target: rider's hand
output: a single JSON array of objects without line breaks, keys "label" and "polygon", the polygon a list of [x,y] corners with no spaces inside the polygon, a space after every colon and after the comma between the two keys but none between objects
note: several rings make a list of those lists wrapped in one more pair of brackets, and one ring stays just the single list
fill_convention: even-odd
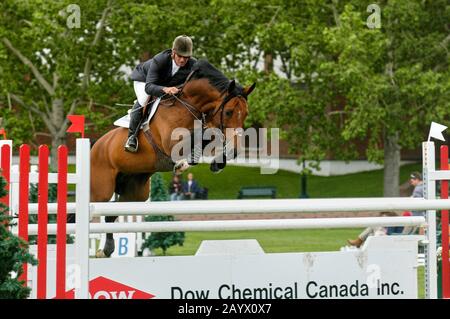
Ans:
[{"label": "rider's hand", "polygon": [[164,93],[169,94],[177,94],[179,91],[179,89],[175,87],[164,87],[163,89]]}]

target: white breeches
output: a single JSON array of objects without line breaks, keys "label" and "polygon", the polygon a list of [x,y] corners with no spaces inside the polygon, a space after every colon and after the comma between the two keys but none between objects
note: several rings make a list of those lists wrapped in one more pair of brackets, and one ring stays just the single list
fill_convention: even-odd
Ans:
[{"label": "white breeches", "polygon": [[149,96],[145,91],[145,82],[134,81],[133,86],[134,84],[134,90],[138,101],[141,106],[144,106],[146,103]]}]

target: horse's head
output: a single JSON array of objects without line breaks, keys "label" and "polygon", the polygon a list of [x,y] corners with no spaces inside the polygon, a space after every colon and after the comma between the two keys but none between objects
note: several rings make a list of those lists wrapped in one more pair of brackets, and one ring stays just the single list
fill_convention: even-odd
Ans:
[{"label": "horse's head", "polygon": [[[245,120],[248,114],[248,108],[247,97],[252,92],[255,87],[255,83],[248,87],[242,87],[233,80],[230,82],[226,91],[217,102],[216,106],[212,112],[212,117],[208,124],[221,130],[224,135],[224,151],[215,157],[210,166],[211,171],[216,172],[220,172],[226,165],[227,157],[231,156],[233,159],[237,156],[240,145],[238,142],[238,137],[244,125]],[[229,154],[229,150],[227,149],[226,145],[231,143],[235,146],[232,149],[232,154]]]},{"label": "horse's head", "polygon": [[[255,89],[255,84],[248,87],[242,87],[233,80],[230,81],[225,75],[206,60],[199,59],[196,63],[192,71],[187,77],[183,91],[183,96],[186,101],[178,99],[191,114],[199,112],[202,118],[203,127],[211,128],[220,130],[219,134],[214,133],[215,139],[220,135],[221,142],[233,145],[233,154],[229,154],[229,147],[226,154],[216,148],[213,161],[210,168],[214,172],[218,172],[226,166],[226,159],[231,155],[234,159],[237,155],[239,146],[237,133],[242,131],[248,112],[247,96]],[[208,144],[203,139],[203,149]],[[214,140],[214,145],[218,145],[218,141]],[[195,115],[193,116],[200,119]]]}]

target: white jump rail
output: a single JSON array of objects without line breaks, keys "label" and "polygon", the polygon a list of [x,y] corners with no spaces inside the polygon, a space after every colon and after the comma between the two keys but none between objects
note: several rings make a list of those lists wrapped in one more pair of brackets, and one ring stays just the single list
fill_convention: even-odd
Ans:
[{"label": "white jump rail", "polygon": [[[208,200],[206,205],[205,201],[200,200],[184,201],[160,202],[95,202],[89,204],[91,217],[125,215],[131,216],[152,215],[180,215],[203,214],[213,215],[218,214],[249,214],[282,213],[341,212],[397,211],[414,210],[427,210],[450,209],[450,199],[430,199],[395,197],[391,198],[345,198],[323,199],[277,199],[247,200]],[[76,213],[76,203],[68,203],[68,213]],[[29,211],[32,215],[37,213],[37,204],[29,204]],[[56,212],[56,204],[52,203],[48,205],[49,212]]]},{"label": "white jump rail", "polygon": [[[238,220],[202,221],[182,221],[160,222],[124,223],[90,223],[90,233],[111,233],[159,232],[198,231],[225,231],[248,230],[267,230],[296,229],[344,228],[370,227],[387,226],[425,226],[426,222],[424,217],[416,216],[418,217],[368,217],[346,218],[319,218],[297,219],[286,219]],[[47,229],[49,234],[56,234],[56,224],[49,224]],[[75,224],[67,224],[67,231],[70,235],[75,233]],[[29,235],[37,234],[37,225],[29,225]]]}]

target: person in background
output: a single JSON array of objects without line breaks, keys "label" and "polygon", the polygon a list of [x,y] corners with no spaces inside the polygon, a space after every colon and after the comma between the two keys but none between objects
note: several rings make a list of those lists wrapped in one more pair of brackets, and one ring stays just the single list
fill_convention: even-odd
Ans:
[{"label": "person in background", "polygon": [[[423,182],[421,173],[417,172],[412,172],[410,176],[410,180],[409,181],[412,186],[414,186],[414,189],[412,194],[411,197],[416,198],[422,198],[424,197],[423,186]],[[425,211],[412,211],[412,215],[415,216],[425,216]]]},{"label": "person in background", "polygon": [[182,189],[182,184],[178,175],[174,175],[170,186],[169,185],[170,199],[172,201],[182,200],[183,196]]},{"label": "person in background", "polygon": [[[409,183],[414,187],[413,193],[412,193],[411,197],[416,198],[424,198],[423,182],[421,173],[417,172],[412,172],[410,175]],[[406,226],[403,230],[402,234],[408,235],[411,234],[423,234],[424,230],[418,226]],[[425,211],[411,211],[411,215],[414,216],[425,216]]]},{"label": "person in background", "polygon": [[200,192],[200,188],[197,181],[194,178],[192,173],[188,173],[188,180],[182,183],[183,187],[182,189],[183,193],[183,199],[191,200],[196,198],[197,194]]},{"label": "person in background", "polygon": [[[366,240],[369,236],[376,236],[391,235],[395,233],[398,233],[396,227],[367,227],[364,231],[360,233],[357,238],[353,240],[349,238],[348,243],[352,246],[354,246],[359,248]],[[396,216],[398,215],[394,212],[381,212],[380,217],[392,216]]]}]

